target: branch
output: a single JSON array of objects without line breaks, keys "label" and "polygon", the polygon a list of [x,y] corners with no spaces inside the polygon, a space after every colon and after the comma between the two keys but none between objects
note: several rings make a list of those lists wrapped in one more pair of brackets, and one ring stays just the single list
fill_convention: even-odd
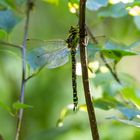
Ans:
[{"label": "branch", "polygon": [[43,65],[37,72],[32,74],[25,79],[25,82],[29,81],[29,80],[40,73],[40,71],[47,65]]},{"label": "branch", "polygon": [[122,84],[119,78],[118,77],[116,70],[116,68],[114,69],[115,71],[115,73],[107,62],[103,54],[101,53],[100,52],[100,56],[104,63],[106,67],[107,67],[114,78],[121,86]]},{"label": "branch", "polygon": [[[25,25],[24,30],[24,34],[22,46],[22,78],[21,89],[21,93],[19,98],[20,102],[20,103],[24,103],[25,90],[25,86],[26,80],[25,81],[26,75],[26,42],[28,37],[28,33],[29,23],[30,12],[32,9],[33,5],[33,1],[31,0],[27,0],[27,4],[26,17]],[[23,111],[24,111],[22,107],[19,111],[18,116],[17,127],[15,140],[19,140],[20,133],[21,129],[21,127],[23,116]]]},{"label": "branch", "polygon": [[97,140],[99,140],[99,135],[97,125],[95,114],[95,113],[91,97],[89,85],[88,73],[87,66],[86,48],[85,36],[86,32],[85,25],[85,10],[86,0],[80,0],[80,4],[79,21],[79,28],[80,28],[79,32],[80,40],[79,38],[80,54],[82,70],[82,75],[84,90],[85,97],[87,108],[90,124],[90,126],[92,134],[92,139]]},{"label": "branch", "polygon": [[22,49],[22,47],[14,44],[2,41],[0,41],[1,46],[2,45],[9,46],[20,49],[21,51]]}]

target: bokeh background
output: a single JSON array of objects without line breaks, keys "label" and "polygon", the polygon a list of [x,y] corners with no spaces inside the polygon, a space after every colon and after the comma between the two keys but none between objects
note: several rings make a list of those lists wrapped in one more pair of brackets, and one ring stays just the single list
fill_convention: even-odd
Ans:
[{"label": "bokeh background", "polygon": [[[88,140],[92,140],[90,131],[88,118],[87,113],[83,112],[79,112],[65,118],[63,127],[56,127],[56,123],[59,117],[61,110],[67,105],[72,103],[71,73],[71,65],[70,60],[68,63],[61,67],[53,69],[49,69],[45,68],[36,76],[29,81],[26,85],[26,93],[25,97],[26,103],[34,107],[33,108],[25,110],[22,128],[22,133],[21,140],[82,140],[80,139]],[[67,4],[67,0],[61,0],[58,5],[52,5],[45,3],[40,0],[37,0],[34,8],[31,14],[29,32],[29,38],[32,38],[45,40],[58,38],[59,39],[66,39],[68,35],[68,30],[71,25],[76,25],[78,21],[77,17],[70,13]],[[89,26],[95,35],[104,35],[108,37],[126,44],[130,44],[135,41],[139,39],[140,33],[133,21],[133,16],[126,16],[119,18],[106,18],[102,19],[97,17],[96,12],[91,11],[87,11],[87,22]],[[21,79],[21,62],[20,53],[16,50],[14,50],[18,55],[1,51],[0,54],[0,100],[11,106],[13,102],[17,101],[20,93]],[[138,140],[140,137],[140,129],[135,127],[119,123],[115,121],[105,119],[110,115],[119,114],[119,112],[113,110],[106,111],[96,108],[96,114],[100,136],[102,140]],[[13,140],[15,136],[16,122],[16,118],[12,117],[7,111],[0,107],[0,133],[4,138],[6,140]],[[117,66],[117,71],[128,73],[134,77],[140,83],[139,71],[140,67],[140,57],[136,56],[132,56],[123,58]],[[16,44],[21,44],[23,39],[24,25],[25,19],[23,19],[12,31],[9,36],[10,41]],[[78,88],[79,104],[85,104],[82,82],[81,77],[78,77]],[[94,95],[94,88],[91,87],[91,91]]]}]

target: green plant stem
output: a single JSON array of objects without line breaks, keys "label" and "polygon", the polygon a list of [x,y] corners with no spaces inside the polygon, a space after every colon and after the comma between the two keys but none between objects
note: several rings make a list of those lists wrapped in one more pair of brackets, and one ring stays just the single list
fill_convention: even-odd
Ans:
[{"label": "green plant stem", "polygon": [[88,73],[87,64],[86,49],[86,45],[85,36],[86,32],[85,25],[85,10],[86,0],[80,0],[80,4],[79,21],[79,29],[80,27],[79,34],[80,37],[79,41],[80,51],[80,55],[82,70],[82,75],[84,91],[85,97],[87,108],[90,124],[90,126],[92,134],[92,139],[95,140],[99,140],[99,135],[97,125],[96,119],[95,112],[92,101],[90,91],[89,84]]},{"label": "green plant stem", "polygon": [[[33,2],[32,0],[27,0],[27,4],[26,17],[25,25],[24,30],[24,34],[22,46],[22,78],[21,89],[21,93],[19,98],[20,102],[20,103],[24,103],[25,91],[26,75],[26,47],[28,35],[29,22],[30,12],[32,10]],[[17,127],[15,140],[19,140],[20,133],[21,129],[21,127],[23,116],[23,111],[25,111],[21,108],[18,113]]]},{"label": "green plant stem", "polygon": [[0,41],[0,44],[6,46],[7,47],[8,46],[20,49],[21,51],[22,49],[22,47],[21,46],[10,43],[2,41]]}]

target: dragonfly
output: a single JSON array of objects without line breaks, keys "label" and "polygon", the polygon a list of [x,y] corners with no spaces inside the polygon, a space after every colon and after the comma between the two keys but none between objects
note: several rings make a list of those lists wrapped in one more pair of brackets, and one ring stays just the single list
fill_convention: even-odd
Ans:
[{"label": "dragonfly", "polygon": [[[31,71],[38,71],[44,67],[46,67],[50,69],[53,69],[62,66],[68,62],[69,60],[69,53],[71,57],[72,73],[72,80],[73,98],[73,103],[74,105],[73,110],[76,110],[77,108],[78,103],[77,86],[76,68],[76,64],[79,60],[79,53],[80,55],[78,43],[79,37],[79,32],[78,27],[73,27],[72,25],[69,31],[69,34],[66,40],[58,39],[47,41],[40,40],[36,39],[28,39],[27,44],[27,62],[31,69]],[[89,61],[91,62],[94,61],[94,57],[95,55],[99,50],[98,48],[94,47],[90,44],[87,47]],[[99,36],[99,38],[97,37],[98,39],[103,36]],[[89,69],[91,72],[93,71]]]},{"label": "dragonfly", "polygon": [[71,54],[72,72],[72,80],[73,98],[73,103],[74,105],[73,110],[75,111],[77,107],[78,103],[77,87],[76,76],[76,55],[78,47],[78,38],[79,31],[77,27],[74,27],[72,25],[69,31],[69,35],[67,39],[66,40],[56,39],[58,40],[45,41],[30,39],[28,39],[27,44],[29,47],[27,51],[27,61],[28,63],[31,67],[33,71],[36,71],[44,67],[44,66],[50,69],[56,68],[61,66],[65,64],[69,61],[69,53]]}]

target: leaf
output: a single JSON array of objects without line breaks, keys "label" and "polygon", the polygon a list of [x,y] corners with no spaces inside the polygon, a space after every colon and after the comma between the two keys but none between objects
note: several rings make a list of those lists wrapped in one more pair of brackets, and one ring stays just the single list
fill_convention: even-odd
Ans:
[{"label": "leaf", "polygon": [[118,121],[125,124],[131,125],[136,127],[140,127],[140,122],[138,122],[130,120],[125,119],[121,119],[115,116],[111,116],[113,117],[109,117],[106,119],[110,119]]},{"label": "leaf", "polygon": [[96,74],[96,75],[93,79],[93,84],[96,86],[100,86],[102,88],[102,92],[103,96],[107,98],[108,97],[113,97],[119,94],[119,93],[123,93],[124,95],[124,91],[123,90],[128,87],[133,87],[136,82],[135,79],[134,79],[130,76],[127,74],[123,73],[119,73],[118,77],[119,77],[120,80],[123,85],[123,86],[116,82],[114,78],[110,72],[105,72],[107,73],[102,73]]},{"label": "leaf", "polygon": [[125,107],[122,107],[118,108],[121,113],[125,116],[128,118],[126,119],[132,120],[134,118],[138,116],[136,115],[140,115],[140,110],[139,110],[136,108],[129,108]]},{"label": "leaf", "polygon": [[102,7],[103,7],[107,6],[108,2],[108,0],[87,0],[87,1],[86,5],[87,9],[92,10],[97,10],[101,8]]},{"label": "leaf", "polygon": [[134,0],[132,4],[135,5],[140,5],[140,0]]},{"label": "leaf", "polygon": [[121,90],[125,98],[133,102],[137,105],[140,106],[140,90],[135,87],[129,86],[131,87],[126,87]]},{"label": "leaf", "polygon": [[7,32],[3,31],[5,30],[0,29],[0,40],[3,40],[8,38]]},{"label": "leaf", "polygon": [[59,4],[59,0],[41,0],[50,4],[57,5]]},{"label": "leaf", "polygon": [[14,0],[2,0],[0,1],[0,5],[1,5],[8,9],[8,8],[15,9],[16,6],[14,2],[12,1]]},{"label": "leaf", "polygon": [[79,0],[69,0],[67,1],[73,4],[76,3],[74,4],[79,4]]},{"label": "leaf", "polygon": [[0,101],[0,107],[2,107],[2,108],[10,113],[10,115],[14,116],[14,114],[12,112],[11,108],[7,105],[4,103]]},{"label": "leaf", "polygon": [[140,30],[140,16],[134,16],[134,22],[138,30]]},{"label": "leaf", "polygon": [[62,127],[63,125],[64,120],[67,116],[75,113],[73,110],[73,107],[75,107],[71,104],[67,106],[68,107],[63,108],[60,114],[60,116],[57,122],[57,126],[59,127]]},{"label": "leaf", "polygon": [[99,12],[98,16],[101,17],[111,17],[116,18],[126,16],[128,12],[127,11],[125,5],[126,4],[120,3],[113,5],[109,5],[109,6],[105,8],[100,11]]},{"label": "leaf", "polygon": [[22,109],[33,108],[33,106],[21,103],[18,101],[14,103],[13,104],[13,108],[17,110]]},{"label": "leaf", "polygon": [[20,18],[14,14],[11,10],[2,10],[4,11],[0,11],[0,28],[1,28],[7,32],[9,33],[11,30],[12,32],[12,30],[15,26],[20,20]]},{"label": "leaf", "polygon": [[[99,86],[100,84],[100,86],[104,84],[105,84],[109,84],[110,81],[114,80],[113,79],[112,75],[108,72],[109,73],[101,73],[97,74],[95,78],[93,80],[93,84],[94,82],[95,86]],[[107,80],[108,82],[109,83],[107,83]]]},{"label": "leaf", "polygon": [[105,98],[99,98],[101,99],[97,99],[93,101],[95,106],[96,107],[104,110],[108,110],[115,107],[115,106],[114,102],[111,102],[111,100],[103,99]]},{"label": "leaf", "polygon": [[[111,98],[101,98],[93,100],[92,101],[95,107],[98,108],[105,110],[110,110],[110,109],[123,106],[123,104],[115,99],[114,99],[110,97]],[[84,105],[80,105],[78,106],[78,110],[81,111],[87,112],[87,107],[84,103]]]},{"label": "leaf", "polygon": [[105,48],[101,50],[102,54],[106,57],[114,60],[116,64],[117,63],[121,60],[122,57],[127,56],[134,55],[138,55],[138,53],[131,50],[132,49],[127,48],[127,46],[123,44],[119,44],[113,41],[109,41],[105,44]]}]

